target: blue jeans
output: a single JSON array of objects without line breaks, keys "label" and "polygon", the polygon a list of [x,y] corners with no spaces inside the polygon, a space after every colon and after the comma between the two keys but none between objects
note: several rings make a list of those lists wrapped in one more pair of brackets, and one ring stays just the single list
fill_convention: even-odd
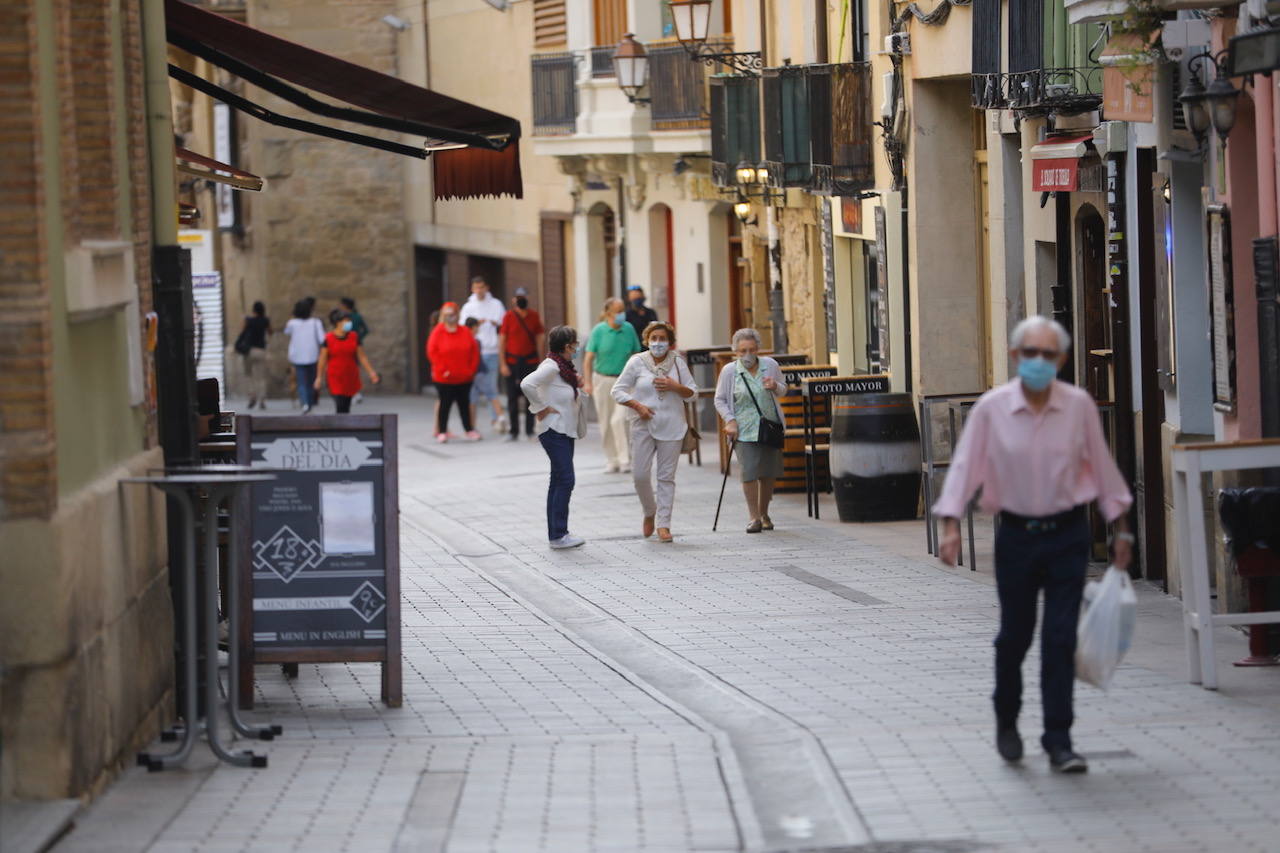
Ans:
[{"label": "blue jeans", "polygon": [[485,370],[481,372],[477,372],[473,380],[471,392],[471,402],[476,403],[500,399],[497,387],[497,381],[499,374],[499,357],[498,353],[482,354],[481,360]]},{"label": "blue jeans", "polygon": [[569,503],[575,484],[575,474],[573,460],[575,439],[552,430],[547,430],[538,437],[550,461],[550,476],[547,497],[548,540],[556,540],[568,534]]},{"label": "blue jeans", "polygon": [[1086,514],[1081,513],[1079,520],[1051,532],[1033,533],[1009,524],[1000,524],[995,541],[996,580],[1000,607],[1000,630],[995,640],[996,658],[996,684],[993,700],[998,724],[1005,727],[1016,723],[1021,706],[1022,684],[1021,666],[1031,644],[1037,616],[1037,597],[1044,590],[1044,622],[1041,633],[1041,684],[1044,730],[1041,742],[1045,749],[1071,749],[1070,729],[1073,721],[1074,654],[1076,649],[1077,625],[1088,558],[1090,537]]},{"label": "blue jeans", "polygon": [[317,374],[317,364],[294,364],[298,395],[300,402],[304,407],[317,405],[318,393],[314,387]]}]

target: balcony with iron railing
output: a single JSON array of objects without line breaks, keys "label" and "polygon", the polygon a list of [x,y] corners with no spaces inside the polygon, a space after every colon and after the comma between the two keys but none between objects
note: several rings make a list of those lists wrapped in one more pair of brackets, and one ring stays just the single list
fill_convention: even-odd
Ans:
[{"label": "balcony with iron railing", "polygon": [[576,129],[577,107],[577,58],[573,52],[534,55],[531,60],[533,113],[533,134],[541,136],[563,136],[575,134]]},{"label": "balcony with iron railing", "polygon": [[[700,61],[693,61],[685,47],[676,42],[656,42],[647,47],[651,119],[654,130],[673,130],[710,127],[708,80],[715,69]],[[732,42],[727,39],[710,39],[706,43],[710,51],[718,53],[732,51]]]},{"label": "balcony with iron railing", "polygon": [[[1093,24],[1067,25],[1063,0],[1030,0],[1005,6],[998,0],[973,0],[971,104],[978,109],[1012,109],[1030,113],[1080,113],[1099,108],[1102,100],[1102,73],[1096,57],[1104,41],[1103,31]],[[1007,45],[1007,58],[1001,55]]]},{"label": "balcony with iron railing", "polygon": [[[674,41],[665,40],[647,44],[648,68],[647,99],[631,104],[616,84],[613,63],[614,46],[602,46],[557,53],[539,54],[532,56],[533,135],[541,137],[572,137],[574,153],[592,137],[607,137],[615,141],[620,137],[644,138],[653,130],[657,151],[668,145],[675,151],[705,150],[706,140],[695,137],[710,127],[708,82],[719,67],[691,58],[685,47]],[[730,39],[708,40],[707,47],[716,52],[733,50]],[[555,142],[557,153],[566,143]]]}]

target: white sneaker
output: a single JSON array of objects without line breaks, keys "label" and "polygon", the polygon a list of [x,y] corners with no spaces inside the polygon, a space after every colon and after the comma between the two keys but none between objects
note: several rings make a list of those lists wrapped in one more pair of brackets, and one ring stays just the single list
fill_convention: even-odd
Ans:
[{"label": "white sneaker", "polygon": [[568,549],[581,546],[585,544],[585,540],[579,537],[573,536],[571,533],[555,540],[551,540],[549,544],[550,548],[558,550],[564,549]]},{"label": "white sneaker", "polygon": [[602,472],[607,474],[611,473],[617,473],[621,470],[618,465],[613,463],[610,463],[605,466]]}]

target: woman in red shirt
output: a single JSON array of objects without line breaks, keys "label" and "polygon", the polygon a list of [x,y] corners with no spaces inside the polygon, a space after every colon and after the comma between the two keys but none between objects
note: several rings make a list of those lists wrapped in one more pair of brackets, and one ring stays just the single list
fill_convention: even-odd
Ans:
[{"label": "woman in red shirt", "polygon": [[321,390],[326,380],[338,414],[349,413],[352,397],[361,390],[360,366],[368,373],[371,382],[376,385],[380,382],[380,377],[373,368],[359,343],[359,337],[352,329],[352,319],[344,312],[336,310],[329,315],[333,330],[326,335],[324,344],[320,352],[315,383],[316,391]]},{"label": "woman in red shirt", "polygon": [[457,404],[467,439],[471,441],[479,440],[481,436],[472,426],[470,411],[471,386],[480,362],[480,351],[478,343],[472,333],[458,323],[459,309],[455,302],[445,302],[440,311],[440,323],[432,330],[427,343],[427,358],[431,365],[432,379],[439,395],[440,405],[437,414],[436,440],[442,443],[448,441],[447,425],[451,406]]}]

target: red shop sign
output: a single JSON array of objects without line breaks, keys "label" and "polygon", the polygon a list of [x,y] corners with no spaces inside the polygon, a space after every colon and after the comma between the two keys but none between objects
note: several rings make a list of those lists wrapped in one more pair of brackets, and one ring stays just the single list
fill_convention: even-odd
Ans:
[{"label": "red shop sign", "polygon": [[1075,158],[1054,158],[1032,160],[1032,190],[1039,192],[1072,191],[1077,190],[1078,182],[1079,160]]}]

